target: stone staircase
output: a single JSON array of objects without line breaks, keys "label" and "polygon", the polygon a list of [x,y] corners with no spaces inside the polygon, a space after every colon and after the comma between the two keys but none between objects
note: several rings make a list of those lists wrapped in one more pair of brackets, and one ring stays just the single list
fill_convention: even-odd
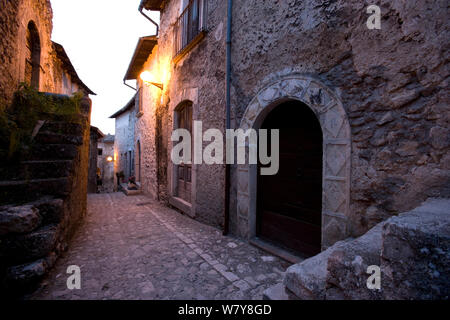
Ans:
[{"label": "stone staircase", "polygon": [[[85,117],[80,115],[76,121],[79,123],[69,122],[74,120],[72,116],[67,118],[66,121],[61,121],[62,116],[53,116],[56,120],[46,120],[34,138],[32,146],[27,157],[18,164],[12,167],[0,169],[0,205],[15,203],[22,203],[36,200],[44,196],[49,196],[63,197],[68,195],[71,190],[71,182],[69,178],[73,172],[74,167],[73,164],[78,155],[78,149],[83,143],[83,127],[82,123],[86,121]],[[49,118],[53,117],[48,115]]]},{"label": "stone staircase", "polygon": [[65,250],[68,242],[78,224],[86,212],[87,172],[89,145],[90,99],[82,99],[82,113],[75,115],[61,115],[45,114],[35,134],[32,144],[20,163],[7,168],[0,168],[0,295],[22,293],[24,289],[33,285],[52,267],[59,254]]},{"label": "stone staircase", "polygon": [[[450,294],[450,199],[429,199],[416,209],[391,218],[377,225],[361,237],[338,242],[320,254],[288,268],[283,282],[267,290],[264,295],[264,299],[275,300],[300,299],[305,300],[344,300],[417,299],[448,299]],[[381,289],[368,289],[367,281],[371,274],[367,272],[369,266],[379,266],[381,273]]]}]

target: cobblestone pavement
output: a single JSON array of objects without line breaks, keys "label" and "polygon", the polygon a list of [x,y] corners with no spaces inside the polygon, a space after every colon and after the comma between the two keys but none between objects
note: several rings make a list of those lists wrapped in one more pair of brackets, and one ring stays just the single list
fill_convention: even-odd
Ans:
[{"label": "cobblestone pavement", "polygon": [[[30,299],[226,299],[261,299],[265,289],[281,281],[283,273],[289,264],[258,249],[238,239],[228,236],[222,236],[221,231],[193,220],[144,196],[128,197],[121,193],[95,194],[88,196],[88,214],[85,222],[80,228],[73,239],[69,250],[58,260],[53,270]],[[81,269],[81,290],[69,290],[66,283],[69,276],[66,272],[69,265],[78,265]]]}]

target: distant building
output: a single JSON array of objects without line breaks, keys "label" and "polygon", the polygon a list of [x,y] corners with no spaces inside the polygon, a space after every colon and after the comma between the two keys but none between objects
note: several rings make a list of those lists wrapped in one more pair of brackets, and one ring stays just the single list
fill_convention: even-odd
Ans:
[{"label": "distant building", "polygon": [[88,193],[98,193],[98,158],[100,154],[98,150],[98,143],[103,139],[104,135],[97,127],[91,126],[90,131],[90,138],[89,161],[88,185]]},{"label": "distant building", "polygon": [[17,0],[15,1],[2,1],[0,13],[0,28],[2,32],[0,39],[0,101],[10,102],[13,95],[20,83],[24,82],[39,91],[44,92],[70,95],[76,92],[82,92],[86,95],[94,93],[80,80],[63,47],[59,44],[51,41],[52,26],[52,19],[53,15],[50,0]]},{"label": "distant building", "polygon": [[110,193],[115,191],[114,178],[115,180],[114,169],[114,150],[115,136],[108,134],[101,139],[100,138],[97,149],[98,158],[97,165],[97,169],[100,179],[101,183],[98,187],[98,192],[103,193]]},{"label": "distant building", "polygon": [[[130,177],[135,175],[136,170],[135,165],[135,156],[134,133],[134,127],[136,120],[136,114],[135,105],[137,100],[135,95],[125,106],[110,117],[115,119],[114,159],[115,185],[117,189],[121,182],[127,182]],[[139,178],[137,178],[138,182]]]}]

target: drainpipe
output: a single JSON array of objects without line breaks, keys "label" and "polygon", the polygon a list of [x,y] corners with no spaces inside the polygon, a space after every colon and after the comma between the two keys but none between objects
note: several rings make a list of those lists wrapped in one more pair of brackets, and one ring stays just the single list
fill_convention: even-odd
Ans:
[{"label": "drainpipe", "polygon": [[[156,26],[156,32],[155,36],[158,37],[159,33],[159,26],[156,22],[143,12],[144,8],[143,2],[142,1],[139,7],[139,12],[147,19],[153,24]],[[126,83],[126,80],[124,80],[123,84],[136,91],[137,91],[137,89],[131,86]]]},{"label": "drainpipe", "polygon": [[143,3],[142,1],[139,7],[139,12],[147,19],[153,24],[156,26],[156,32],[155,36],[158,37],[159,33],[159,26],[156,22],[143,12],[144,8]]},{"label": "drainpipe", "polygon": [[[232,6],[233,2],[232,0],[228,0],[227,27],[226,50],[226,129],[231,129],[231,49],[232,15]],[[223,235],[227,235],[229,232],[230,208],[230,187],[231,165],[227,163],[225,173],[225,203],[224,222]]]},{"label": "drainpipe", "polygon": [[127,84],[125,78],[123,81],[123,84],[132,89],[135,91],[137,91],[137,89],[136,88],[131,86],[132,85]]}]

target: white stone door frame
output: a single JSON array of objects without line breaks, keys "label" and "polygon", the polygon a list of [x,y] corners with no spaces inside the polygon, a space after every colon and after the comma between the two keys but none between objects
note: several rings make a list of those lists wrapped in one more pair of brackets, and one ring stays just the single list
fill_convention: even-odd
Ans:
[{"label": "white stone door frame", "polygon": [[[307,76],[295,74],[282,77],[261,89],[249,104],[241,121],[240,128],[246,130],[251,128],[259,129],[267,114],[284,101],[293,100],[302,102],[314,112],[320,123],[323,135],[323,154],[322,215],[321,246],[323,250],[330,246],[337,241],[347,238],[349,234],[348,226],[350,213],[350,204],[351,136],[349,122],[342,104],[336,94],[319,81]],[[238,165],[238,186],[237,199],[238,233],[242,236],[250,239],[256,236],[257,196],[257,165],[250,165]]]}]

